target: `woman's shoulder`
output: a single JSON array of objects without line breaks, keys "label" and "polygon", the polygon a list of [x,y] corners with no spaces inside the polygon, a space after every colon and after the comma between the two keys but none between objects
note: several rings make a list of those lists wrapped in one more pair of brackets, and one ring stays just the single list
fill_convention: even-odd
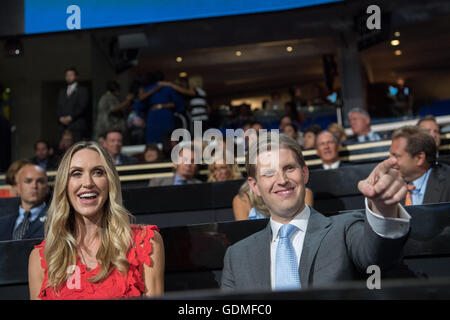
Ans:
[{"label": "woman's shoulder", "polygon": [[45,245],[45,240],[43,240],[39,245],[35,245],[34,248],[30,254],[30,261],[32,260],[36,260],[36,262],[39,258],[41,262],[41,267],[44,269],[48,268],[47,267],[44,255]]},{"label": "woman's shoulder", "polygon": [[138,264],[142,263],[147,264],[149,267],[151,264],[150,256],[155,246],[161,246],[162,238],[158,231],[159,231],[158,227],[154,225],[132,225],[133,240],[133,244],[132,249],[130,253],[129,259],[132,264]]},{"label": "woman's shoulder", "polygon": [[138,224],[140,225],[132,225],[131,228],[134,240],[140,239],[142,238],[146,238],[150,239],[154,237],[155,233],[159,232],[159,228],[155,225],[142,225]]}]

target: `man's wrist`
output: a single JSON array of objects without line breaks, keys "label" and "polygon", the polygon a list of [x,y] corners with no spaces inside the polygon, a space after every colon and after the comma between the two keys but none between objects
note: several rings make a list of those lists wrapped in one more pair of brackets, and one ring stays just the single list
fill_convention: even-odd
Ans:
[{"label": "man's wrist", "polygon": [[387,218],[399,218],[399,208],[397,204],[390,206],[377,206],[375,202],[369,199],[367,199],[368,208],[373,212],[379,215],[383,216]]}]

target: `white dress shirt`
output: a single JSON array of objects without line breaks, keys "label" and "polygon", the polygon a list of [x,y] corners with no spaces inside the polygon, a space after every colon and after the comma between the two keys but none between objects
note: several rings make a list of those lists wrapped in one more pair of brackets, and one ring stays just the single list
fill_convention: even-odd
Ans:
[{"label": "white dress shirt", "polygon": [[76,88],[77,86],[77,82],[75,82],[67,86],[66,92],[67,96],[70,96]]},{"label": "white dress shirt", "polygon": [[[367,199],[366,197],[365,202],[366,216],[369,224],[374,232],[383,238],[396,239],[406,235],[409,229],[411,216],[406,211],[399,203],[399,218],[386,218],[371,211],[368,206]],[[290,223],[297,226],[298,230],[294,232],[291,238],[296,255],[299,266],[300,264],[300,259],[303,247],[304,239],[308,224],[308,220],[311,214],[310,207],[306,205],[305,209],[298,214]],[[279,237],[278,232],[282,225],[270,218],[270,224],[272,231],[272,239],[270,249],[270,262],[271,286],[274,291],[275,289],[275,267],[276,253]]]},{"label": "white dress shirt", "polygon": [[322,163],[324,164],[321,165],[323,165],[323,169],[327,170],[331,169],[335,169],[339,168],[340,162],[340,160],[339,160],[335,162],[330,165]]}]

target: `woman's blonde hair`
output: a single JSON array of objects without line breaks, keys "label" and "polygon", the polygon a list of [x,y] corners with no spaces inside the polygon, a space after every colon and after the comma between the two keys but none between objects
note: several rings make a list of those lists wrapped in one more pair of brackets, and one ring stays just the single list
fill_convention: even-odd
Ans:
[{"label": "woman's blonde hair", "polygon": [[255,208],[258,211],[262,214],[267,217],[271,216],[270,215],[269,211],[263,199],[259,196],[254,193],[250,187],[247,179],[240,188],[238,194],[240,198],[244,200],[243,197],[248,197],[251,207]]},{"label": "woman's blonde hair", "polygon": [[[227,164],[231,169],[231,180],[238,180],[243,178],[242,173],[240,172],[238,167],[236,163],[232,163],[234,164]],[[213,162],[215,163],[209,165],[208,170],[209,170],[208,175],[209,175],[208,178],[207,182],[217,182],[217,180],[214,173],[215,169],[215,166],[216,162]]]},{"label": "woman's blonde hair", "polygon": [[55,180],[53,197],[47,215],[47,220],[45,226],[45,248],[44,252],[47,265],[48,285],[56,290],[71,276],[70,271],[76,265],[78,244],[76,238],[75,213],[70,203],[67,192],[70,164],[74,154],[83,149],[89,149],[98,153],[104,164],[109,187],[109,194],[104,206],[104,210],[99,231],[99,235],[101,242],[97,254],[97,259],[102,265],[97,275],[88,281],[99,282],[108,276],[112,267],[116,267],[118,271],[124,273],[128,272],[129,264],[126,255],[132,243],[131,214],[122,206],[122,195],[119,177],[111,158],[109,154],[99,145],[95,142],[82,141],[73,145],[64,155],[58,168]]}]

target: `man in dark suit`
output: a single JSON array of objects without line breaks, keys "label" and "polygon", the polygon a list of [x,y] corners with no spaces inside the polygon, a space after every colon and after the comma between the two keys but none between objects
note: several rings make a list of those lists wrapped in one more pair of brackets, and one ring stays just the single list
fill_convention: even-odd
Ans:
[{"label": "man in dark suit", "polygon": [[197,171],[197,165],[194,161],[194,148],[188,147],[181,147],[178,154],[179,155],[178,159],[173,159],[174,173],[173,177],[155,178],[150,179],[149,184],[150,187],[157,186],[182,185],[187,184],[193,184],[202,183],[202,181],[194,178]]},{"label": "man in dark suit", "polygon": [[122,149],[123,141],[123,135],[120,129],[109,129],[104,135],[104,141],[103,145],[106,150],[111,156],[113,160],[116,165],[124,165],[137,164],[138,160],[136,158],[125,155],[121,153]]},{"label": "man in dark suit", "polygon": [[44,238],[44,224],[46,219],[47,205],[46,201],[49,193],[49,188],[46,173],[44,169],[30,162],[22,167],[16,174],[16,183],[17,193],[20,198],[20,205],[9,212],[4,212],[0,218],[0,241],[9,240],[16,240],[36,238]]},{"label": "man in dark suit", "polygon": [[335,169],[347,165],[340,161],[339,154],[340,144],[337,137],[329,131],[325,130],[321,132],[316,136],[316,151],[322,162],[322,168],[326,170]]},{"label": "man in dark suit", "polygon": [[48,170],[56,170],[58,165],[58,159],[50,154],[50,149],[49,145],[46,141],[42,140],[40,140],[35,143],[35,156],[30,160],[35,164],[41,166],[43,169]]},{"label": "man in dark suit", "polygon": [[388,159],[377,166],[366,180],[359,181],[358,188],[366,198],[366,214],[352,213],[326,217],[305,204],[305,185],[308,181],[309,173],[298,144],[288,136],[279,135],[279,150],[274,146],[274,142],[262,143],[253,154],[258,156],[246,159],[249,184],[255,194],[263,199],[270,213],[270,219],[266,228],[229,247],[226,251],[222,276],[222,288],[230,290],[286,290],[330,285],[340,281],[363,280],[368,267],[372,265],[378,266],[382,274],[399,263],[403,246],[408,235],[410,215],[397,203],[406,193],[406,186],[397,171],[391,170],[392,160]]},{"label": "man in dark suit", "polygon": [[436,143],[432,136],[428,134],[425,130],[415,126],[405,126],[395,131],[392,135],[392,141],[390,149],[391,158],[395,160],[395,169],[399,170],[403,178],[408,184],[408,192],[405,201],[405,205],[417,205],[431,203],[446,202],[450,202],[450,167],[442,163],[436,163]]},{"label": "man in dark suit", "polygon": [[88,115],[89,97],[87,89],[79,85],[77,81],[78,76],[78,72],[73,66],[65,71],[65,79],[67,86],[60,91],[57,104],[57,114],[59,122],[60,135],[65,129],[69,129],[73,135],[73,141],[76,142],[88,138]]}]

